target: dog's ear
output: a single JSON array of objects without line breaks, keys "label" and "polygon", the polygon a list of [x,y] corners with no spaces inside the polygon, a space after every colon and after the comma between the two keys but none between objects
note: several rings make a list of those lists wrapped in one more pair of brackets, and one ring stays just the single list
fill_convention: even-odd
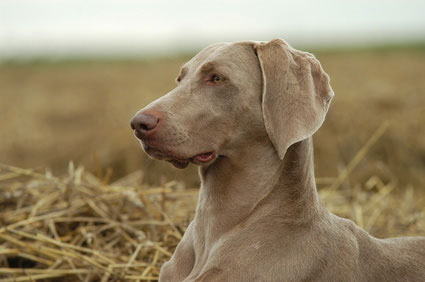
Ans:
[{"label": "dog's ear", "polygon": [[316,132],[323,122],[331,100],[334,95],[330,85],[329,77],[322,68],[319,62],[312,54],[295,50],[282,40],[276,39],[266,43],[255,43],[254,48],[259,59],[262,72],[263,87],[262,94],[262,105],[263,115],[266,131],[280,158],[283,159],[288,148],[293,144],[308,138]]}]

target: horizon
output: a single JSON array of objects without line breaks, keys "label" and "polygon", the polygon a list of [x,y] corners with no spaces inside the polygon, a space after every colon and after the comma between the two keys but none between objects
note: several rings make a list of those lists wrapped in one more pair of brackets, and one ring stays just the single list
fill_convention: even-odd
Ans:
[{"label": "horizon", "polygon": [[0,4],[0,59],[46,57],[101,57],[114,56],[145,57],[194,52],[214,42],[248,40],[265,41],[275,38],[283,38],[294,46],[307,46],[311,48],[334,48],[417,43],[425,41],[425,2],[416,0],[409,1],[393,0],[384,2],[377,0],[346,1],[342,4],[333,0],[288,2],[265,0],[259,6],[257,1],[228,1],[218,0],[210,5],[201,8],[195,0],[180,2],[123,0],[119,2],[95,0],[89,1],[71,0],[2,0]]}]

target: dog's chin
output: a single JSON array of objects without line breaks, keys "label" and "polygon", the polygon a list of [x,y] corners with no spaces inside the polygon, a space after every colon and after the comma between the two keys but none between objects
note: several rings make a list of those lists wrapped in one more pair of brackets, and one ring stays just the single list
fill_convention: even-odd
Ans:
[{"label": "dog's chin", "polygon": [[171,163],[171,164],[177,168],[182,169],[186,168],[189,165],[190,161],[188,160],[182,160],[172,159],[167,161]]},{"label": "dog's chin", "polygon": [[190,157],[185,157],[184,155],[177,152],[172,151],[172,150],[154,147],[143,144],[143,148],[146,153],[151,157],[158,160],[164,160],[169,162],[177,168],[181,169],[185,168],[191,163],[202,166],[211,164],[216,158],[216,153],[213,151],[207,151],[202,153],[194,154],[195,155],[186,154]]}]

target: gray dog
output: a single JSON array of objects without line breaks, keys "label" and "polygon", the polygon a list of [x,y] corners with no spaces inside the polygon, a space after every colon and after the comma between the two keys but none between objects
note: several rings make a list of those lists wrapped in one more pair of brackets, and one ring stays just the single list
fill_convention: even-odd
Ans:
[{"label": "gray dog", "polygon": [[199,173],[202,181],[195,218],[188,227],[172,258],[161,268],[160,281],[243,281],[425,281],[425,237],[398,238],[381,240],[373,237],[350,221],[331,214],[320,201],[316,189],[314,173],[312,136],[322,124],[334,94],[329,83],[329,78],[314,55],[296,50],[280,39],[265,43],[251,42],[221,43],[212,45],[204,49],[183,66],[177,80],[179,85],[167,94],[139,111],[130,123],[147,154],[154,158],[169,161],[176,167],[185,168],[190,162],[200,165]]}]

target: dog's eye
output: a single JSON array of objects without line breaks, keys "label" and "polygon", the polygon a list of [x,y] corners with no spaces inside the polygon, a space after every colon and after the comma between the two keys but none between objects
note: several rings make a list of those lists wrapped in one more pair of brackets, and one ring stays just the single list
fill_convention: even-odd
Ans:
[{"label": "dog's eye", "polygon": [[216,83],[222,81],[222,78],[220,76],[214,75],[213,74],[211,81]]},{"label": "dog's eye", "polygon": [[224,80],[225,82],[225,78],[221,76],[213,74],[214,75],[209,75],[206,80],[205,80],[207,84],[212,85],[219,84],[219,83],[221,84]]}]

